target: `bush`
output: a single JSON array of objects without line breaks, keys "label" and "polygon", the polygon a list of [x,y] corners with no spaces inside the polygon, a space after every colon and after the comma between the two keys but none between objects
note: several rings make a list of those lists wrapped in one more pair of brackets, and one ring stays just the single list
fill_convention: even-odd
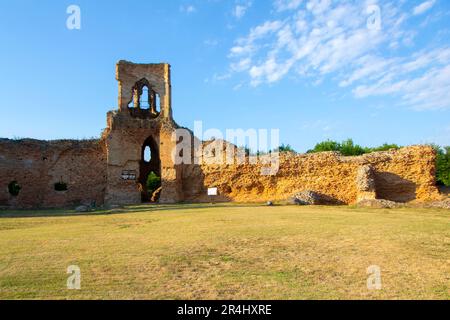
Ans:
[{"label": "bush", "polygon": [[437,152],[437,169],[436,176],[438,184],[448,186],[450,186],[450,146],[449,146],[441,148],[442,147],[435,147]]},{"label": "bush", "polygon": [[401,149],[399,148],[401,147],[396,144],[388,144],[386,143],[382,145],[382,146],[374,148],[368,148],[369,152],[387,151],[391,150],[392,149]]},{"label": "bush", "polygon": [[357,156],[362,155],[368,153],[380,151],[387,151],[393,149],[399,149],[400,147],[395,144],[388,144],[386,143],[381,146],[373,148],[363,147],[359,145],[354,143],[352,139],[348,139],[340,143],[335,141],[329,140],[322,142],[318,143],[313,149],[308,151],[307,153],[313,153],[329,151],[335,151],[340,153],[345,156]]},{"label": "bush", "polygon": [[345,156],[358,156],[367,153],[367,149],[365,149],[359,145],[355,144],[354,143],[352,139],[349,139],[341,143],[340,150],[341,154]]},{"label": "bush", "polygon": [[155,191],[161,186],[161,178],[158,176],[153,172],[151,172],[148,176],[146,184],[147,190],[150,195]]},{"label": "bush", "polygon": [[21,188],[17,181],[13,181],[9,183],[8,188],[9,193],[13,196],[18,196],[20,192]]},{"label": "bush", "polygon": [[288,144],[284,145],[286,144],[281,144],[281,146],[279,148],[279,152],[291,152],[295,153],[296,151]]},{"label": "bush", "polygon": [[329,152],[330,151],[340,151],[340,144],[337,142],[329,140],[323,142],[321,142],[315,145],[314,149],[307,151],[307,153]]}]

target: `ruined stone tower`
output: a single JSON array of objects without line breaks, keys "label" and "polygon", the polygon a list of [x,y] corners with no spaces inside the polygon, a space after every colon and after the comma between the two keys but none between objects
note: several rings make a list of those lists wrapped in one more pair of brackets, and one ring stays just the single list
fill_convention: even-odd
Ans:
[{"label": "ruined stone tower", "polygon": [[[105,200],[106,204],[127,204],[140,203],[145,189],[146,180],[149,173],[154,172],[161,177],[162,190],[160,197],[160,203],[173,203],[181,200],[181,171],[174,165],[171,154],[175,144],[172,140],[172,135],[177,126],[172,118],[171,101],[170,65],[165,63],[157,64],[136,64],[125,61],[119,61],[116,66],[116,78],[119,84],[118,105],[118,110],[109,112],[107,116],[107,128],[104,135],[106,140],[107,160],[107,182]],[[146,148],[151,150],[151,159],[145,159]]]}]

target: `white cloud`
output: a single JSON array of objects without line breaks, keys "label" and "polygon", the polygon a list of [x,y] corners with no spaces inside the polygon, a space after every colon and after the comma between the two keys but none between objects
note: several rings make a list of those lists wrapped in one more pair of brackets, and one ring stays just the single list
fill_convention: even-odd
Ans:
[{"label": "white cloud", "polygon": [[239,39],[236,46],[231,49],[230,56],[246,59],[256,53],[266,52],[266,58],[250,68],[250,74],[253,84],[278,81],[285,75],[297,64],[301,63],[299,72],[303,74],[313,73],[326,74],[337,70],[362,55],[381,42],[382,34],[367,29],[363,19],[356,23],[354,18],[361,9],[345,5],[330,10],[330,0],[312,0],[307,3],[308,12],[296,13],[286,21],[268,21],[252,29],[247,37]]},{"label": "white cloud", "polygon": [[260,79],[265,78],[268,83],[275,82],[279,80],[285,75],[286,75],[289,70],[291,66],[291,62],[283,63],[277,63],[274,58],[270,58],[269,60],[265,61],[262,65],[256,66],[251,67],[249,72],[252,78],[251,85],[256,86],[260,84],[262,80]]},{"label": "white cloud", "polygon": [[[373,84],[361,85],[354,89],[355,96],[361,98],[372,96],[379,96],[389,94],[399,95],[403,104],[418,110],[433,109],[443,109],[450,108],[450,58],[443,65],[437,66],[427,69],[417,77],[403,77],[401,69],[405,73],[409,73],[407,65],[411,62],[392,67],[386,74],[386,75]],[[450,49],[447,49],[448,53],[450,53]]]},{"label": "white cloud", "polygon": [[302,2],[302,0],[275,0],[274,5],[277,11],[281,12],[282,11],[289,10],[293,10],[298,8]]},{"label": "white cloud", "polygon": [[252,29],[249,34],[247,38],[241,38],[236,41],[237,46],[231,47],[229,57],[241,57],[245,55],[250,54],[256,50],[257,50],[257,45],[254,43],[258,40],[270,34],[275,32],[282,27],[282,23],[279,21],[268,21]]},{"label": "white cloud", "polygon": [[235,18],[240,19],[247,13],[248,9],[252,6],[252,1],[248,1],[244,2],[239,2],[234,8],[232,13]]},{"label": "white cloud", "polygon": [[258,39],[270,33],[277,31],[282,25],[281,21],[266,21],[265,23],[252,29],[250,32],[248,39],[249,41],[253,41]]},{"label": "white cloud", "polygon": [[[277,82],[289,74],[308,79],[313,83],[319,83],[326,77],[334,81],[342,88],[349,88],[356,98],[385,95],[400,97],[400,103],[416,109],[435,109],[450,108],[450,48],[443,47],[432,50],[424,50],[411,54],[401,55],[401,48],[409,48],[414,45],[416,31],[408,27],[408,19],[412,16],[405,13],[402,2],[398,3],[385,0],[348,1],[334,2],[330,0],[308,0],[302,5],[302,1],[275,0],[274,5],[286,18],[267,21],[250,29],[248,36],[237,39],[229,54],[231,72],[244,72],[248,74],[252,86]],[[379,4],[382,15],[382,30],[373,30],[367,27],[367,5]],[[382,54],[387,50],[391,50],[389,55]]]},{"label": "white cloud", "polygon": [[236,5],[235,10],[234,8],[233,14],[236,18],[240,19],[241,18],[245,15],[247,8],[246,6],[240,5]]},{"label": "white cloud", "polygon": [[414,8],[413,13],[415,15],[420,15],[424,13],[433,7],[436,1],[434,0],[429,0],[422,3]]},{"label": "white cloud", "polygon": [[301,129],[305,131],[309,131],[314,130],[314,131],[319,130],[326,132],[333,131],[337,124],[328,120],[325,120],[321,119],[315,121],[309,122],[305,122],[301,125]]},{"label": "white cloud", "polygon": [[239,62],[233,63],[232,62],[231,67],[232,71],[241,72],[249,69],[251,65],[251,61],[252,62],[250,58],[246,58],[244,59],[237,61]]},{"label": "white cloud", "polygon": [[218,45],[219,43],[220,42],[216,39],[208,39],[204,41],[204,45],[208,46],[209,47],[214,47]]},{"label": "white cloud", "polygon": [[325,11],[329,8],[331,4],[331,0],[309,0],[306,6],[308,10],[312,12],[315,15],[319,15]]},{"label": "white cloud", "polygon": [[180,6],[180,11],[184,13],[190,14],[195,12],[198,10],[192,5],[187,5],[183,6],[184,5]]}]

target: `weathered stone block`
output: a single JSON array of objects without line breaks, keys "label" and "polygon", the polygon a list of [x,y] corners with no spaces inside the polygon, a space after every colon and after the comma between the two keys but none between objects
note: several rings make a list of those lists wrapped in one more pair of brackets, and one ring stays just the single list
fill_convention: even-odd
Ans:
[{"label": "weathered stone block", "polygon": [[358,202],[364,200],[369,200],[376,199],[376,192],[375,175],[374,168],[370,165],[363,165],[358,168],[356,179],[357,199]]},{"label": "weathered stone block", "polygon": [[289,202],[293,204],[302,205],[334,205],[341,204],[341,202],[329,196],[313,191],[303,191],[297,193],[289,199]]}]

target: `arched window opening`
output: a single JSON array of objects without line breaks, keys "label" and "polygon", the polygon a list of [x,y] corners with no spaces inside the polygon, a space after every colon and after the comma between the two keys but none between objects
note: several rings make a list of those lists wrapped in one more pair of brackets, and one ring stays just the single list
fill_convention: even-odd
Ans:
[{"label": "arched window opening", "polygon": [[159,113],[161,109],[161,105],[159,104],[161,104],[160,97],[158,93],[156,93],[155,96],[155,112],[158,113]]},{"label": "arched window opening", "polygon": [[139,98],[139,105],[141,109],[149,109],[150,107],[150,101],[149,96],[150,98],[150,92],[149,88],[145,85],[144,85],[141,91],[141,94]]},{"label": "arched window opening", "polygon": [[151,161],[152,156],[151,152],[151,148],[148,146],[146,146],[144,150],[144,154],[143,157],[145,162],[148,163]]},{"label": "arched window opening", "polygon": [[17,181],[13,181],[8,184],[8,190],[11,195],[14,196],[14,197],[19,195],[20,191],[22,188],[18,183]]},{"label": "arched window opening", "polygon": [[63,182],[62,177],[61,177],[60,181],[54,184],[54,190],[60,192],[67,191],[68,189],[67,183]]},{"label": "arched window opening", "polygon": [[131,100],[128,104],[128,108],[131,115],[135,117],[139,117],[144,119],[149,118],[155,118],[159,116],[161,109],[161,103],[159,94],[155,91],[151,84],[147,79],[144,78],[135,83],[132,89]]},{"label": "arched window opening", "polygon": [[140,107],[138,105],[139,102],[138,91],[136,87],[132,89],[132,98],[128,105],[128,108],[132,109]]},{"label": "arched window opening", "polygon": [[140,186],[139,187],[141,191],[141,199],[143,203],[150,202],[157,202],[159,199],[159,195],[161,191],[161,160],[160,160],[158,144],[151,135],[144,142],[142,147],[142,151],[140,165],[140,172],[138,180]]}]

